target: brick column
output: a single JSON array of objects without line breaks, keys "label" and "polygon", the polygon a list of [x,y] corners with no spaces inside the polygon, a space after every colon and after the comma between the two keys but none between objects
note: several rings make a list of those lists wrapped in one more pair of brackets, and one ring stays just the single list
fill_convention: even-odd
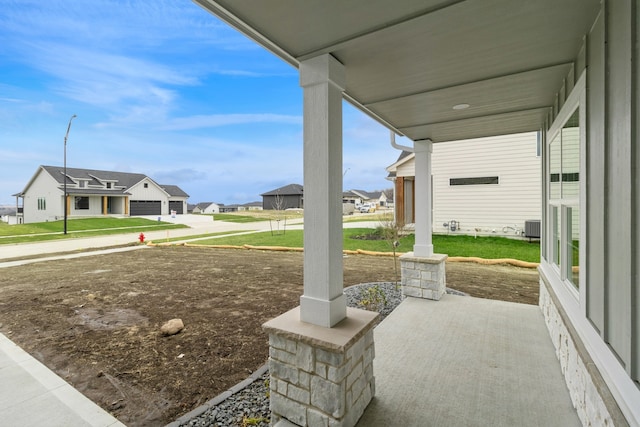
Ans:
[{"label": "brick column", "polygon": [[373,373],[374,346],[373,329],[378,313],[348,307],[346,319],[330,329],[300,321],[300,308],[298,307],[264,324],[263,328],[269,334],[270,350],[270,398],[272,426],[321,426],[352,427],[356,424],[375,393],[375,381]]},{"label": "brick column", "polygon": [[401,267],[401,277],[402,295],[434,300],[440,300],[446,291],[446,283],[445,262],[448,256],[443,254],[434,254],[429,257],[416,257],[413,252],[409,252],[400,257]]}]

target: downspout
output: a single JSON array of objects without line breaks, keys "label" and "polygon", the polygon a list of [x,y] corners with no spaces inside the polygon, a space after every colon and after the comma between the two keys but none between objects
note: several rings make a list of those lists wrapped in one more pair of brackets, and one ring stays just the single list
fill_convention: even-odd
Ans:
[{"label": "downspout", "polygon": [[[402,145],[396,143],[396,133],[392,130],[390,130],[390,142],[393,148],[402,151],[406,151],[414,154],[414,148],[412,147]],[[397,203],[396,185],[394,179],[394,204]],[[395,223],[397,220],[397,208],[394,205],[394,221]],[[396,178],[397,181],[397,175]]]},{"label": "downspout", "polygon": [[413,153],[415,148],[398,144],[397,144],[395,139],[396,133],[392,130],[390,130],[390,142],[392,146],[396,149]]}]

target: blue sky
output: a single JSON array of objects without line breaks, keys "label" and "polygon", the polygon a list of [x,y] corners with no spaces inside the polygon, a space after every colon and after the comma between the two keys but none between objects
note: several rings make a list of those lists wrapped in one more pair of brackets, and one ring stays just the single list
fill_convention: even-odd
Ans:
[{"label": "blue sky", "polygon": [[[302,94],[297,71],[190,1],[49,0],[0,0],[0,204],[15,204],[14,193],[21,191],[40,165],[63,165],[63,140],[70,117],[76,113],[68,139],[67,166],[74,167],[144,173],[161,184],[177,184],[191,196],[189,202],[213,201],[229,204],[260,200],[259,194],[289,183],[302,183]],[[391,187],[384,168],[395,161],[399,153],[390,146],[388,130],[346,103],[343,110],[344,189],[376,190]]]}]

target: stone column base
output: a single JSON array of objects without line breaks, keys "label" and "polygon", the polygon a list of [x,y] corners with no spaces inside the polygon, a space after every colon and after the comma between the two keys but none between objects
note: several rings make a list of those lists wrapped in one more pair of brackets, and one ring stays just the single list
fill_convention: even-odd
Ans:
[{"label": "stone column base", "polygon": [[446,287],[445,262],[448,256],[444,254],[434,254],[430,257],[415,257],[413,251],[400,256],[401,268],[401,275],[402,295],[407,296],[416,297],[425,299],[438,300],[446,293]]},{"label": "stone column base", "polygon": [[373,373],[374,346],[373,329],[379,313],[351,308],[347,308],[347,317],[332,328],[326,328],[300,321],[300,308],[298,307],[264,324],[263,329],[269,334],[270,352],[269,364],[270,372],[270,391],[271,425],[319,426],[354,427],[375,393],[375,381]]}]

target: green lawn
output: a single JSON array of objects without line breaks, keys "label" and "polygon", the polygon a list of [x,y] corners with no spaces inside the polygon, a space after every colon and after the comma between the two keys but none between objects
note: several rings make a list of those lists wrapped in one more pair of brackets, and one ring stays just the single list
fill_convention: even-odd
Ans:
[{"label": "green lawn", "polygon": [[64,225],[62,220],[39,223],[10,225],[0,222],[0,244],[44,241],[80,237],[84,237],[119,234],[135,231],[163,230],[167,229],[186,228],[186,225],[155,221],[142,218],[119,218],[108,217],[104,218],[93,218],[73,219],[67,221],[67,235],[62,234]]},{"label": "green lawn", "polygon": [[[539,243],[498,237],[478,237],[458,235],[433,235],[433,241],[435,253],[443,253],[452,256],[471,256],[489,259],[509,258],[532,262],[539,262],[540,256]],[[213,245],[238,245],[299,247],[303,247],[303,230],[290,230],[284,234],[276,235],[266,232],[197,241],[192,244]],[[391,252],[392,248],[388,241],[380,240],[366,240],[354,238],[356,236],[363,236],[372,233],[371,229],[364,228],[360,229],[344,229],[344,249],[351,250],[361,249],[370,251]],[[414,244],[414,234],[400,238],[400,244],[397,249],[398,253],[411,251]]]}]

